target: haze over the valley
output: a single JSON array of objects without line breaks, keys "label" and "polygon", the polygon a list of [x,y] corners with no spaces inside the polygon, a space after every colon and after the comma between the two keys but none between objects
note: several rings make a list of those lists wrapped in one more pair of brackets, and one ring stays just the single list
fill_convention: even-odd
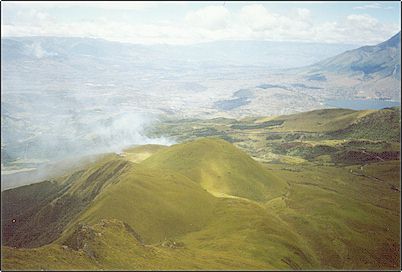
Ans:
[{"label": "haze over the valley", "polygon": [[[146,131],[155,124],[169,118],[201,118],[263,116],[287,114],[329,107],[328,101],[361,99],[369,101],[389,101],[387,105],[396,105],[400,98],[400,34],[397,19],[384,18],[389,10],[396,7],[393,3],[381,4],[376,12],[365,5],[348,4],[349,10],[342,10],[330,21],[308,4],[295,4],[290,14],[285,13],[280,3],[273,4],[217,2],[208,4],[172,3],[181,19],[168,17],[161,21],[157,15],[167,4],[126,3],[114,5],[114,11],[106,16],[103,12],[111,6],[66,3],[57,6],[40,4],[36,5],[11,3],[2,6],[2,64],[1,123],[2,177],[13,182],[20,173],[30,173],[41,165],[51,162],[106,152],[120,152],[124,147],[145,143],[173,144],[174,138],[150,138]],[[141,24],[129,16],[152,14]],[[94,15],[83,16],[92,7],[105,17]],[[81,11],[67,20],[73,5]],[[330,13],[331,4],[321,4],[324,11]]]}]

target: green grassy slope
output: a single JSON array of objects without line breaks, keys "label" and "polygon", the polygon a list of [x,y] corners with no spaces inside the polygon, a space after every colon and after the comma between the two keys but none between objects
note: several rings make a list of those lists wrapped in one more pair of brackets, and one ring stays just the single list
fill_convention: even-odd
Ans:
[{"label": "green grassy slope", "polygon": [[3,258],[2,269],[11,270],[36,270],[40,269],[49,270],[152,270],[177,270],[200,269],[216,270],[221,269],[268,269],[273,267],[258,261],[225,253],[216,254],[216,252],[202,249],[192,250],[186,245],[173,246],[168,243],[153,245],[143,245],[135,238],[122,221],[116,220],[103,220],[93,225],[85,225],[85,233],[82,232],[78,240],[82,243],[75,249],[65,245],[53,244],[35,249],[14,249],[3,247]]},{"label": "green grassy slope", "polygon": [[216,198],[215,204],[210,212],[211,216],[200,229],[169,237],[167,241],[142,244],[143,233],[122,221],[108,218],[99,220],[94,219],[79,236],[76,231],[79,224],[74,225],[71,232],[55,243],[37,249],[19,249],[3,248],[3,269],[119,269],[278,269],[394,269],[399,266],[399,238],[400,200],[399,193],[392,189],[392,185],[400,189],[399,182],[399,162],[383,162],[368,166],[363,171],[369,176],[381,178],[384,182],[354,174],[361,171],[359,167],[344,168],[304,166],[301,172],[299,166],[294,166],[293,170],[282,164],[267,165],[272,172],[289,182],[290,189],[285,196],[278,197],[264,204],[243,199],[229,198]]},{"label": "green grassy slope", "polygon": [[34,185],[25,186],[2,192],[3,203],[2,208],[2,236],[4,245],[19,247],[35,247],[49,243],[56,239],[62,232],[68,223],[80,212],[86,209],[87,207],[104,188],[117,180],[119,176],[131,163],[125,160],[121,160],[115,155],[107,155],[102,158],[87,168],[59,178]]},{"label": "green grassy slope", "polygon": [[297,231],[289,226],[287,223],[278,217],[274,209],[268,208],[258,203],[241,199],[226,198],[222,198],[221,203],[214,211],[214,219],[203,229],[197,232],[189,233],[181,239],[186,244],[190,245],[195,249],[202,249],[214,252],[217,256],[223,253],[232,255],[234,259],[240,257],[260,262],[266,263],[266,269],[272,267],[276,269],[295,269],[321,267],[315,255],[315,252],[311,251],[305,243],[303,237],[299,235]]},{"label": "green grassy slope", "polygon": [[340,269],[395,269],[400,266],[400,194],[397,190],[400,190],[400,169],[399,160],[372,164],[366,167],[352,166],[344,168],[332,167],[299,166],[284,170],[280,170],[281,165],[269,165],[275,172],[290,183],[290,189],[281,206],[277,205],[280,209],[279,216],[301,235],[310,249],[314,251],[322,266]]},{"label": "green grassy slope", "polygon": [[128,170],[120,177],[120,181],[107,189],[70,225],[73,226],[77,223],[82,222],[95,223],[102,219],[118,219],[127,223],[140,234],[145,242],[152,243],[163,241],[167,237],[174,237],[181,234],[199,229],[209,220],[212,209],[215,203],[215,198],[205,191],[195,182],[178,173],[166,170],[152,169],[138,165],[133,165],[135,166]]},{"label": "green grassy slope", "polygon": [[168,147],[162,145],[148,144],[147,145],[137,146],[130,148],[125,149],[120,155],[126,159],[137,163],[142,161],[158,151]]},{"label": "green grassy slope", "polygon": [[334,136],[340,138],[365,139],[374,140],[378,140],[399,141],[400,137],[400,107],[396,107],[394,108],[384,109],[377,111],[371,113],[359,119],[351,124],[347,127],[336,131],[330,134]]},{"label": "green grassy slope", "polygon": [[286,183],[267,171],[258,163],[252,159],[246,154],[224,140],[209,138],[172,146],[168,149],[162,150],[143,162],[143,165],[155,168],[169,169],[180,173],[200,183],[203,188],[215,195],[225,194],[242,197],[258,201],[265,201],[278,196],[284,193],[286,189]]},{"label": "green grassy slope", "polygon": [[316,110],[308,112],[276,117],[276,118],[272,120],[284,120],[284,124],[278,128],[274,129],[276,131],[296,131],[319,132],[326,132],[333,131],[345,128],[358,119],[372,112],[373,111],[357,111],[346,109],[325,109],[323,110]]},{"label": "green grassy slope", "polygon": [[[298,252],[305,251],[299,248],[297,235],[275,216],[267,212],[262,205],[246,199],[216,198],[201,187],[199,183],[192,180],[177,172],[159,167],[153,162],[151,167],[148,163],[140,164],[130,163],[114,182],[110,183],[75,220],[71,221],[62,236],[53,244],[39,249],[14,251],[6,248],[7,262],[16,262],[16,256],[27,256],[27,260],[38,259],[48,260],[50,254],[55,254],[47,267],[65,268],[64,259],[80,252],[71,241],[75,241],[77,225],[84,223],[94,225],[103,220],[120,220],[136,233],[136,239],[157,248],[166,239],[181,240],[192,253],[187,255],[188,263],[181,261],[175,251],[156,267],[165,269],[172,261],[172,268],[194,268],[198,261],[201,268],[210,267],[214,269],[224,268],[233,269],[244,267],[264,268],[272,268],[278,265],[285,268],[309,265],[314,257],[309,256],[307,262],[288,250],[290,246]],[[136,262],[126,256],[126,244],[114,241],[110,250],[102,249],[102,243],[107,247],[107,242],[101,240],[91,247],[88,263],[84,265],[79,261],[74,267],[91,267],[98,264],[102,267],[117,269],[128,267],[138,267]],[[250,160],[255,171],[263,171],[262,177],[267,178],[264,168],[230,145],[219,140],[210,139],[205,142],[199,141],[185,144],[181,151],[198,149],[200,144],[209,150],[215,150],[216,146],[221,146],[220,152],[225,152],[225,147],[229,155],[224,159],[215,158],[217,162],[232,164],[228,161],[237,159]],[[72,186],[74,192],[89,182],[95,183],[95,180],[87,180],[78,182]],[[69,254],[63,254],[59,247],[64,244],[69,246]],[[250,241],[257,242],[259,249],[249,248]],[[23,266],[38,265],[38,261],[28,262],[21,264]],[[268,228],[273,233],[261,237]],[[109,163],[122,160],[113,157]],[[109,176],[108,171],[97,179]],[[256,252],[268,250],[270,254],[260,253]],[[104,165],[100,165],[100,170],[107,169]],[[89,255],[87,246],[83,253]],[[120,263],[127,257],[127,264]],[[98,252],[104,250],[104,257]],[[288,264],[288,259],[296,259]],[[163,156],[157,153],[157,159]],[[199,243],[200,235],[204,236]],[[145,265],[148,269],[154,266]],[[201,260],[194,256],[202,256]],[[176,150],[177,146],[169,148]],[[193,167],[198,167],[195,161]],[[243,248],[240,253],[239,248]],[[91,261],[95,258],[96,262]]]},{"label": "green grassy slope", "polygon": [[[320,161],[331,152],[342,152],[346,151],[375,152],[391,151],[400,146],[399,139],[374,140],[383,137],[379,133],[372,139],[366,139],[356,133],[371,124],[365,131],[400,130],[398,119],[394,110],[370,111],[329,110],[317,111],[288,117],[289,121],[273,127],[263,121],[264,126],[252,127],[256,119],[245,120],[251,124],[250,128],[232,129],[232,120],[191,121],[188,128],[199,126],[204,130],[211,126],[243,141],[238,144],[251,155],[267,154],[266,144],[284,146],[287,160],[261,164],[228,142],[213,138],[206,138],[166,147],[150,145],[128,149],[119,155],[109,155],[78,172],[47,182],[6,191],[1,194],[8,207],[4,210],[9,232],[13,233],[7,241],[18,246],[23,242],[30,245],[45,241],[47,245],[31,249],[2,247],[2,269],[133,269],[146,270],[179,269],[396,269],[400,264],[400,160],[373,160],[361,165],[360,161],[334,165]],[[294,133],[304,126],[304,137],[303,141]],[[18,224],[10,223],[15,214],[19,214]],[[327,136],[335,130],[341,133],[336,137]],[[266,139],[271,132],[280,138]],[[311,161],[300,160],[299,154]],[[33,235],[43,229],[43,234]],[[53,240],[44,240],[49,235]]]}]

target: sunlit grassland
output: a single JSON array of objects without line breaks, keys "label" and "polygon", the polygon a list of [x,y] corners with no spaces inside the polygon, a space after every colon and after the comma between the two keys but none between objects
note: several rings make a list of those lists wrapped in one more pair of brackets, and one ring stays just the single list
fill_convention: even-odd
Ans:
[{"label": "sunlit grassland", "polygon": [[[372,114],[381,115],[382,120],[395,120],[394,110],[360,112],[344,110],[306,112],[302,118],[293,115],[279,126],[268,118],[260,122],[269,127],[255,127],[256,118],[244,119],[237,130],[233,128],[239,121],[224,119],[203,121],[191,120],[164,124],[152,133],[176,133],[184,143],[168,147],[148,145],[126,149],[119,155],[107,155],[79,172],[46,183],[24,187],[7,193],[8,201],[24,199],[31,200],[42,208],[43,202],[34,198],[42,192],[53,196],[52,190],[57,190],[57,197],[45,205],[47,211],[55,213],[60,212],[55,204],[69,194],[78,195],[78,201],[91,200],[65,224],[59,237],[50,244],[35,249],[18,249],[3,247],[2,269],[127,269],[134,270],[179,269],[396,269],[400,264],[400,161],[385,157],[366,161],[334,161],[334,154],[351,151],[368,153],[395,152],[401,143],[394,139],[399,125],[391,124],[386,132],[395,136],[382,139],[383,123],[365,119]],[[315,119],[306,122],[313,127],[320,121],[324,129],[335,128],[342,132],[334,136],[324,131],[312,132],[306,124],[304,133],[294,132],[305,118]],[[371,124],[372,137],[353,138],[355,128],[361,126],[360,121]],[[88,227],[85,236],[76,230],[81,223]],[[73,202],[63,201],[67,209],[73,210]],[[26,209],[27,202],[19,202],[18,209]],[[70,184],[60,193],[55,187]],[[34,223],[45,225],[40,216]],[[27,235],[20,239],[29,239],[29,229],[25,228]],[[74,250],[72,244],[77,243],[82,245]],[[232,139],[233,144],[220,138]]]}]

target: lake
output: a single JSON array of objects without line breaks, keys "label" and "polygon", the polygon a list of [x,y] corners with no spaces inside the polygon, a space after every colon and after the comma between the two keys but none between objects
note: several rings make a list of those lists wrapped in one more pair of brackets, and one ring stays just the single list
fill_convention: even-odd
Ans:
[{"label": "lake", "polygon": [[400,102],[396,101],[385,100],[375,99],[359,99],[355,100],[337,99],[331,100],[333,99],[329,100],[326,100],[324,104],[327,106],[339,108],[343,108],[357,110],[379,109],[390,107],[400,106]]}]

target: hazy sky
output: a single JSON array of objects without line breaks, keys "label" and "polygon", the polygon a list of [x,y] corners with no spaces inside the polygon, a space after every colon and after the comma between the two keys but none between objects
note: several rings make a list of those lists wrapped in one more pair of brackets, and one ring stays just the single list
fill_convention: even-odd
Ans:
[{"label": "hazy sky", "polygon": [[399,31],[401,21],[400,2],[359,2],[240,2],[223,1],[209,2],[44,2],[1,2],[2,12],[2,36],[66,36],[93,37],[111,40],[138,43],[160,43],[183,44],[221,40],[260,40],[293,41],[328,42],[355,44],[374,44],[385,40]]}]

